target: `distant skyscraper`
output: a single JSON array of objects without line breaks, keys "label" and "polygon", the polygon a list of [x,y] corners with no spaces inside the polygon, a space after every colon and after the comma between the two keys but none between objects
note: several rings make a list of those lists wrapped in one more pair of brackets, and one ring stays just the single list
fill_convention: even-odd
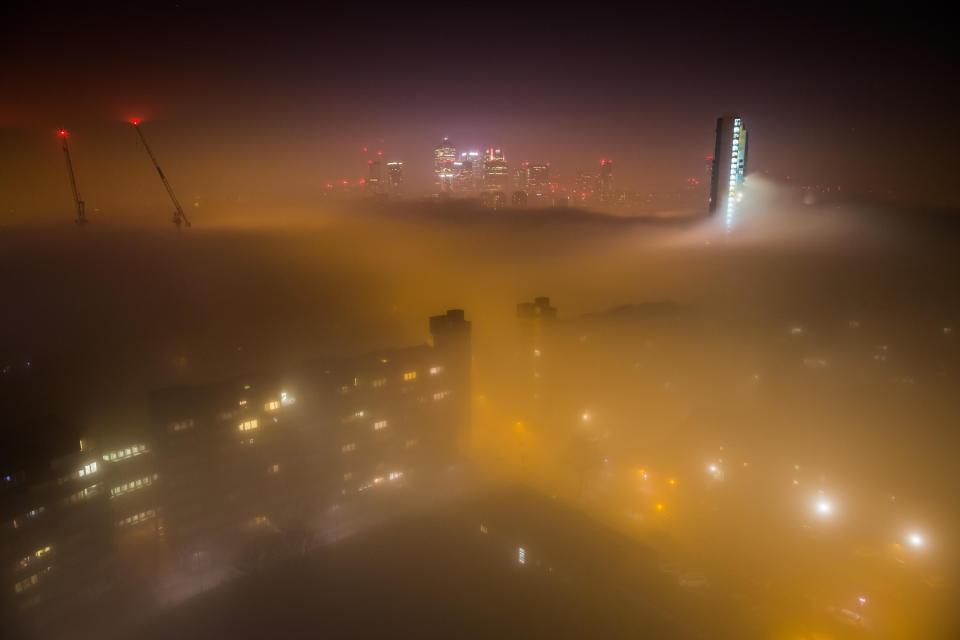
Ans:
[{"label": "distant skyscraper", "polygon": [[399,196],[402,190],[403,176],[403,163],[398,161],[392,161],[387,163],[387,185],[388,193],[393,196]]},{"label": "distant skyscraper", "polygon": [[574,197],[581,202],[585,202],[593,199],[596,193],[598,179],[596,175],[580,172],[579,171],[575,179],[574,190]]},{"label": "distant skyscraper", "polygon": [[368,174],[365,185],[367,193],[371,195],[376,195],[382,192],[381,176],[381,163],[379,159],[368,161]]},{"label": "distant skyscraper", "polygon": [[541,196],[549,192],[550,186],[550,172],[548,164],[540,163],[531,163],[527,165],[527,182],[526,189],[531,196]]},{"label": "distant skyscraper", "polygon": [[483,188],[486,191],[498,191],[506,193],[510,188],[510,179],[509,168],[501,148],[488,148],[486,155],[486,159],[484,163]]},{"label": "distant skyscraper", "polygon": [[746,170],[747,150],[747,131],[741,117],[735,114],[728,114],[717,119],[715,150],[713,156],[709,205],[709,213],[723,212],[728,218],[732,216],[735,205],[739,200]]},{"label": "distant skyscraper", "polygon": [[600,201],[606,203],[614,201],[614,186],[613,163],[611,160],[603,159],[600,164],[599,187]]},{"label": "distant skyscraper", "polygon": [[454,180],[454,188],[458,193],[469,194],[478,191],[481,185],[482,171],[482,157],[479,151],[465,151],[460,153],[459,160],[456,167],[456,176]]},{"label": "distant skyscraper", "polygon": [[449,138],[444,137],[439,145],[434,151],[434,168],[436,185],[439,193],[450,193],[453,189],[453,182],[455,174],[455,169],[454,164],[457,159],[456,148],[450,143]]}]

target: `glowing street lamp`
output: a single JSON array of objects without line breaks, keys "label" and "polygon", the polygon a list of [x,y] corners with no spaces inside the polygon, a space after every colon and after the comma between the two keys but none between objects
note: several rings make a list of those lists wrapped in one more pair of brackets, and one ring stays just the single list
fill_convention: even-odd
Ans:
[{"label": "glowing street lamp", "polygon": [[926,541],[924,536],[920,532],[912,531],[907,534],[906,539],[906,543],[912,548],[917,549],[921,549],[926,546]]},{"label": "glowing street lamp", "polygon": [[821,495],[817,497],[814,503],[814,510],[817,515],[822,518],[828,518],[832,516],[835,510],[835,507],[832,501],[825,496]]}]

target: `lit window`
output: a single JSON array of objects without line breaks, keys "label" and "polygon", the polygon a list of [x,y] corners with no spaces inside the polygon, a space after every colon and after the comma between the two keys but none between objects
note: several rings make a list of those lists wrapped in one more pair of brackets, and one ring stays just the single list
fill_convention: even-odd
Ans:
[{"label": "lit window", "polygon": [[524,547],[518,547],[518,563],[525,566],[526,560],[526,553]]},{"label": "lit window", "polygon": [[388,477],[390,481],[393,481],[401,479],[404,475],[402,471],[393,471],[395,472],[390,472]]},{"label": "lit window", "polygon": [[357,447],[356,443],[348,443],[350,444],[346,444],[341,447],[341,452],[344,453],[355,451]]},{"label": "lit window", "polygon": [[352,472],[348,472],[343,474],[343,481],[346,482],[350,481],[353,477],[353,473]]},{"label": "lit window", "polygon": [[278,464],[272,464],[268,470],[269,474],[275,474],[279,473],[280,469],[280,465]]},{"label": "lit window", "polygon": [[451,392],[446,390],[445,391],[435,392],[433,395],[433,400],[436,401],[441,400],[449,396]]},{"label": "lit window", "polygon": [[410,439],[405,442],[405,448],[409,449],[414,447],[418,445],[418,440],[416,439]]},{"label": "lit window", "polygon": [[244,432],[254,430],[259,427],[258,421],[256,418],[251,420],[245,421],[239,424],[238,427],[239,431]]},{"label": "lit window", "polygon": [[158,477],[158,473],[124,483],[110,489],[110,498],[117,497],[140,489],[151,485]]},{"label": "lit window", "polygon": [[[102,460],[113,462],[137,456],[147,452],[149,448],[144,444],[136,444],[129,447],[121,448],[110,452],[102,456]],[[184,424],[189,423],[189,426],[185,426],[180,429],[172,429],[175,430],[180,430],[193,427],[193,421],[189,420],[182,423],[176,423],[170,427],[173,428],[178,424]]]},{"label": "lit window", "polygon": [[269,412],[275,411],[280,408],[280,401],[269,401],[264,406],[265,410]]},{"label": "lit window", "polygon": [[168,427],[168,432],[172,433],[187,430],[193,428],[194,424],[193,419],[186,419],[180,421],[171,423]]},{"label": "lit window", "polygon": [[280,395],[280,400],[281,404],[285,406],[294,404],[296,401],[294,397],[290,395],[285,391],[282,391]]},{"label": "lit window", "polygon": [[385,420],[379,420],[381,421],[376,421],[373,426],[375,431],[378,431],[386,428],[387,426],[387,421]]},{"label": "lit window", "polygon": [[377,378],[372,381],[372,387],[377,388],[384,387],[387,383],[387,379],[385,378]]},{"label": "lit window", "polygon": [[246,407],[247,405],[247,400],[245,399],[241,399],[239,402],[239,406],[242,407]]},{"label": "lit window", "polygon": [[100,484],[98,483],[87,487],[71,495],[64,500],[64,504],[73,504],[81,501],[98,494],[99,492]]},{"label": "lit window", "polygon": [[435,376],[440,374],[443,370],[443,367],[439,366],[434,366],[430,368],[429,372],[431,376]]},{"label": "lit window", "polygon": [[409,371],[403,373],[403,380],[406,381],[411,381],[416,379],[417,375],[416,371]]},{"label": "lit window", "polygon": [[91,474],[96,472],[99,464],[95,461],[84,465],[78,472],[78,477],[84,477]]},{"label": "lit window", "polygon": [[157,513],[156,509],[149,509],[137,513],[120,520],[116,523],[118,527],[124,527],[138,524],[152,519],[156,517]]}]

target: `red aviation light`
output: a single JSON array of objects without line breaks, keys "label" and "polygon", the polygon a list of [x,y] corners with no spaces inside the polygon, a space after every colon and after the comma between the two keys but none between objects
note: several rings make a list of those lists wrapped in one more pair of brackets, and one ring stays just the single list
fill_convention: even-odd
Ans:
[{"label": "red aviation light", "polygon": [[57,130],[57,133],[58,137],[62,138],[66,138],[68,135],[68,133],[65,129],[61,128]]},{"label": "red aviation light", "polygon": [[134,126],[138,126],[141,122],[141,119],[139,118],[131,118],[128,122]]}]

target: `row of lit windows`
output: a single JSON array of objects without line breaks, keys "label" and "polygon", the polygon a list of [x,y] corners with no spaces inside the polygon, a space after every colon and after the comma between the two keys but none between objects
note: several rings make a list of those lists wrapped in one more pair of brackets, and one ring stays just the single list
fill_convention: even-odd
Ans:
[{"label": "row of lit windows", "polygon": [[16,564],[16,569],[23,569],[29,567],[34,562],[44,557],[52,552],[52,546],[47,545],[36,550],[32,553],[19,560]]},{"label": "row of lit windows", "polygon": [[193,419],[189,418],[181,421],[174,422],[168,425],[168,432],[174,433],[183,431],[188,430],[193,428],[195,423]]},{"label": "row of lit windows", "polygon": [[87,487],[86,487],[64,499],[64,504],[74,504],[94,496],[98,494],[100,490],[100,483],[96,483]]},{"label": "row of lit windows", "polygon": [[242,422],[238,426],[238,431],[244,432],[254,430],[259,428],[259,424],[257,419],[253,419]]},{"label": "row of lit windows", "polygon": [[394,482],[403,478],[404,474],[402,471],[392,471],[386,477],[382,476],[378,476],[358,487],[358,491],[364,491],[382,484],[385,482]]},{"label": "row of lit windows", "polygon": [[133,525],[150,520],[156,517],[157,513],[156,509],[148,509],[132,515],[118,521],[116,526],[123,527]]},{"label": "row of lit windows", "polygon": [[451,391],[447,390],[436,392],[433,395],[433,400],[436,401],[441,400],[451,395]]},{"label": "row of lit windows", "polygon": [[44,568],[29,577],[17,582],[14,586],[14,592],[19,594],[37,585],[43,577],[53,569],[52,565]]},{"label": "row of lit windows", "polygon": [[417,377],[417,372],[415,371],[406,371],[408,372],[404,372],[402,377],[404,381],[411,381],[416,379]]},{"label": "row of lit windows", "polygon": [[158,474],[153,474],[128,482],[122,484],[115,487],[111,488],[110,493],[111,498],[123,495],[151,485],[158,478]]},{"label": "row of lit windows", "polygon": [[78,477],[84,477],[91,474],[95,473],[98,469],[98,462],[94,461],[83,466],[83,467],[77,471]]},{"label": "row of lit windows", "polygon": [[103,454],[102,459],[105,461],[113,462],[137,456],[148,451],[146,444],[136,444],[129,447],[119,449]]},{"label": "row of lit windows", "polygon": [[354,451],[358,448],[357,447],[356,443],[349,443],[341,446],[341,451],[342,453],[346,453]]},{"label": "row of lit windows", "polygon": [[375,431],[377,431],[385,429],[388,425],[388,424],[386,420],[380,420],[375,422],[374,421],[373,427]]}]

